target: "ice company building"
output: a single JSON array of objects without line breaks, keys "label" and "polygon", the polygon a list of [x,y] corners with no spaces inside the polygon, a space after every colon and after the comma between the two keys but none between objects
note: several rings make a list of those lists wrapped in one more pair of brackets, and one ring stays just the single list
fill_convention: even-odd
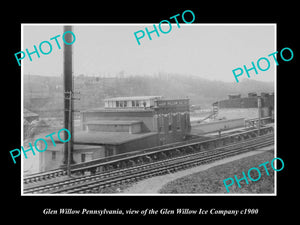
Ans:
[{"label": "ice company building", "polygon": [[[127,152],[149,148],[165,144],[182,141],[186,139],[191,130],[189,106],[189,98],[166,99],[161,96],[135,96],[133,97],[118,97],[105,99],[103,108],[88,109],[80,112],[80,130],[74,132],[73,160],[77,163],[84,162]],[[39,169],[35,172],[44,171],[60,167],[63,160],[63,145],[58,143],[55,148],[50,141],[48,144],[48,150],[39,155]]]}]

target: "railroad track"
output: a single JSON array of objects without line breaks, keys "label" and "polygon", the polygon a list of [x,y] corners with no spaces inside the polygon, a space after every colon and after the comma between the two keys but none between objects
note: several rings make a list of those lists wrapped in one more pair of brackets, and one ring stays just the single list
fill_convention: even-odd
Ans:
[{"label": "railroad track", "polygon": [[167,173],[211,162],[216,160],[235,155],[270,145],[274,143],[274,138],[273,134],[268,134],[254,138],[253,138],[240,142],[220,147],[213,150],[208,150],[195,153],[167,159],[150,163],[132,167],[109,172],[105,172],[94,175],[90,175],[52,183],[31,188],[24,189],[24,194],[35,193],[39,194],[46,193],[54,194],[61,193],[87,193],[96,192],[100,189],[118,184],[127,183],[150,177]]},{"label": "railroad track", "polygon": [[[148,163],[149,159],[149,156],[156,161],[158,156],[162,155],[167,154],[167,157],[174,157],[171,155],[175,152],[173,150],[181,152],[186,148],[193,148],[199,151],[199,148],[209,149],[210,142],[217,145],[214,147],[217,147],[219,141],[225,141],[220,145],[225,145],[229,144],[224,142],[235,143],[235,138],[239,142],[241,137],[246,139],[255,137],[258,133],[257,129],[252,129],[245,131],[239,132],[235,132],[232,134],[228,134],[224,135],[220,138],[214,138],[207,140],[201,140],[193,139],[188,141],[160,146],[135,152],[126,153],[106,158],[97,159],[90,161],[82,163],[78,163],[71,166],[71,170],[72,174],[78,174],[84,175],[86,170],[91,173],[106,171],[112,171],[115,169],[119,169],[120,164],[122,168],[126,168],[130,167],[132,162],[135,162],[132,164],[138,164],[140,163],[139,159],[142,159],[142,163]],[[67,174],[66,168],[61,168],[49,171],[40,173],[32,174],[23,178],[23,181],[25,188],[39,185],[39,183],[51,183],[56,181],[54,180],[59,180],[68,179]],[[273,128],[269,126],[267,127],[261,128],[261,132],[264,132],[264,134],[273,133]]]}]

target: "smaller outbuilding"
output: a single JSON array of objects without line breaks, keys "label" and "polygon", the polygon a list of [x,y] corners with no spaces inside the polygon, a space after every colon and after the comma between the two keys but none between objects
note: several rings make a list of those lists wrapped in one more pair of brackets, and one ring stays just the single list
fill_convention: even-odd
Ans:
[{"label": "smaller outbuilding", "polygon": [[23,115],[24,119],[30,123],[35,120],[39,120],[39,115],[28,110],[29,109],[24,108],[23,111]]}]

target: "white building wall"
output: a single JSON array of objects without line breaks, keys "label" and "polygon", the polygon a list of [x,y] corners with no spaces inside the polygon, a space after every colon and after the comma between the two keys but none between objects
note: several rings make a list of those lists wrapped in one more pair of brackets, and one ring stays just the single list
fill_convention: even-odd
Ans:
[{"label": "white building wall", "polygon": [[242,127],[244,126],[245,120],[244,118],[237,118],[239,119],[223,120],[206,123],[198,124],[194,123],[192,126],[192,132],[196,132],[200,134],[203,133],[216,132],[220,130],[225,130]]}]

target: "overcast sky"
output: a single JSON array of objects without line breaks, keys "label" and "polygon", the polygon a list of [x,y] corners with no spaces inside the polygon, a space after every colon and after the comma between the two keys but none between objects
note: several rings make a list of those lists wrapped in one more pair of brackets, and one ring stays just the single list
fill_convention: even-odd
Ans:
[{"label": "overcast sky", "polygon": [[[170,33],[166,34],[161,33],[159,38],[152,32],[152,40],[148,39],[147,35],[141,40],[141,45],[137,44],[134,34],[137,30],[153,29],[153,24],[115,25],[111,24],[93,25],[89,24],[83,25],[74,24],[73,31],[77,38],[73,45],[74,63],[74,74],[113,76],[122,71],[127,75],[152,75],[161,72],[193,75],[212,80],[218,80],[230,82],[236,82],[231,70],[244,65],[250,67],[252,60],[255,64],[258,59],[276,51],[275,46],[275,24],[229,24],[225,25],[211,24],[181,24],[179,29],[175,22]],[[39,46],[41,41],[50,41],[53,45],[53,51],[48,55],[40,54],[40,58],[33,54],[31,63],[27,56],[23,61],[23,70],[24,74],[60,76],[63,70],[63,47],[60,51],[53,40],[49,38],[63,34],[63,25],[23,24],[23,50],[33,51],[33,45]],[[250,72],[251,79],[266,81],[274,81],[274,62],[270,57],[271,66],[269,70],[255,75],[254,71]],[[63,46],[63,40],[58,38],[59,43]],[[167,30],[168,26],[162,29]]]}]

